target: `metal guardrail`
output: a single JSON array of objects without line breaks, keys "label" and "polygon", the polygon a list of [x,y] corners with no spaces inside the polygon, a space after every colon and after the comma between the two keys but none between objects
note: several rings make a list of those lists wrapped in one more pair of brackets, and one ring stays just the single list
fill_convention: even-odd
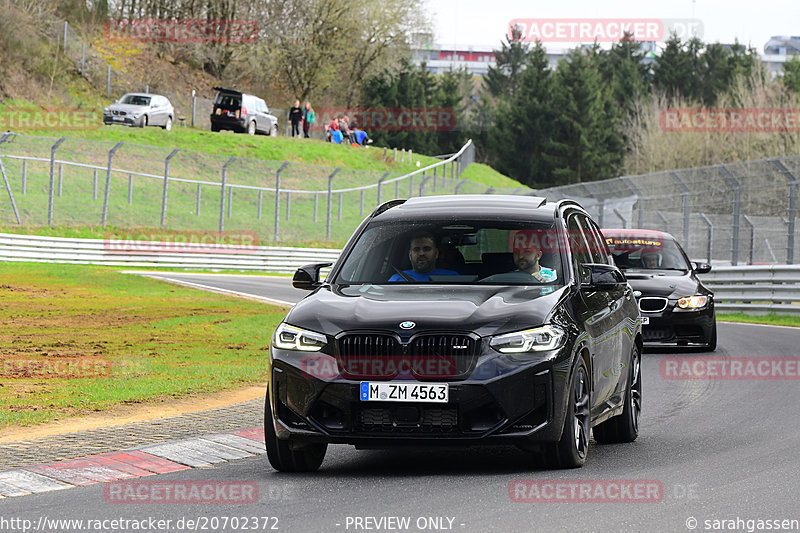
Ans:
[{"label": "metal guardrail", "polygon": [[751,314],[764,314],[772,312],[780,314],[800,314],[800,266],[790,265],[757,265],[745,266],[715,267],[710,273],[701,275],[701,279],[714,293],[716,309],[721,312],[741,312]]},{"label": "metal guardrail", "polygon": [[[292,273],[299,267],[307,263],[336,261],[341,251],[337,249],[326,249],[206,244],[105,239],[84,239],[36,236],[0,233],[0,261],[64,263],[142,267],[166,267],[196,269],[224,269],[284,273]],[[721,312],[800,314],[800,265],[758,265],[754,266],[717,266],[710,273],[701,275],[701,280],[715,293],[715,306]]]},{"label": "metal guardrail", "polygon": [[165,267],[199,269],[225,269],[258,271],[278,273],[291,273],[304,264],[318,262],[334,262],[340,254],[339,249],[323,249],[186,243],[100,239],[83,239],[21,235],[0,233],[0,261],[35,262],[104,265],[136,267]]}]

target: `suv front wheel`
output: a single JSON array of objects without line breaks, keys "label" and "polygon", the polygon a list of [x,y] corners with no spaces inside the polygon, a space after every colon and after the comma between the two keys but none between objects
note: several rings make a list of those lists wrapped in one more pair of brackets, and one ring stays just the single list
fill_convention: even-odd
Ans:
[{"label": "suv front wheel", "polygon": [[589,451],[590,411],[591,400],[590,385],[586,364],[582,357],[578,356],[573,370],[569,388],[569,395],[562,434],[558,442],[545,444],[543,452],[546,465],[552,468],[579,468],[585,463]]},{"label": "suv front wheel", "polygon": [[314,472],[321,466],[327,451],[327,443],[310,443],[300,446],[295,442],[277,439],[274,424],[270,410],[269,389],[267,389],[264,418],[265,445],[269,462],[275,470],[282,472]]}]

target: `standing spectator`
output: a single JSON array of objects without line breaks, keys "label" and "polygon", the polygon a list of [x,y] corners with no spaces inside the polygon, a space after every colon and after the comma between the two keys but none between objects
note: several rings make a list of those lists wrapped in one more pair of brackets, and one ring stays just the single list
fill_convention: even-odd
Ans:
[{"label": "standing spectator", "polygon": [[305,138],[309,138],[309,131],[311,127],[315,121],[315,112],[310,103],[311,102],[306,101],[305,105],[305,109],[303,115],[303,130]]},{"label": "standing spectator", "polygon": [[300,137],[300,123],[303,119],[303,111],[300,106],[300,100],[295,100],[293,107],[290,108],[289,115],[289,119],[291,123],[291,137]]}]

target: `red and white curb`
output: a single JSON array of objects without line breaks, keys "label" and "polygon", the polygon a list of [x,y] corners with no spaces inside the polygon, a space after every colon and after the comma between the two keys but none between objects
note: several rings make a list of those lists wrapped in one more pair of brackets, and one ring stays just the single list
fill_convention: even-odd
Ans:
[{"label": "red and white curb", "polygon": [[143,447],[139,449],[105,453],[51,463],[40,464],[0,472],[0,498],[65,489],[78,486],[147,476],[206,466],[265,453],[264,434],[263,428],[258,427],[229,433],[212,434],[194,438]]}]

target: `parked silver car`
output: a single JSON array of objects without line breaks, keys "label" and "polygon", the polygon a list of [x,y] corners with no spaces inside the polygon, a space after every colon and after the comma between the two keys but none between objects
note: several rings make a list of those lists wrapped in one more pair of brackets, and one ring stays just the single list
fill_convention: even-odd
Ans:
[{"label": "parked silver car", "polygon": [[175,109],[167,98],[160,95],[140,93],[127,93],[113,104],[105,108],[103,112],[103,121],[105,125],[117,124],[137,127],[154,126],[159,126],[166,130],[170,130],[174,121]]}]

